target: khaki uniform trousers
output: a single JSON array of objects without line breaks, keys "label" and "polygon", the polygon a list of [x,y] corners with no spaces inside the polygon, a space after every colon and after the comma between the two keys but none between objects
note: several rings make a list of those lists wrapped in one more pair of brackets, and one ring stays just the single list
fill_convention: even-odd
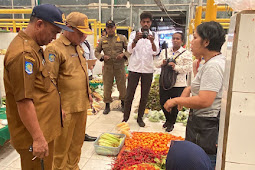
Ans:
[{"label": "khaki uniform trousers", "polygon": [[72,113],[66,114],[63,124],[62,132],[60,136],[56,138],[55,142],[54,151],[53,169],[56,170],[79,170],[78,164],[80,159],[82,145],[83,145],[85,135],[85,131],[87,115],[87,110],[82,112]]},{"label": "khaki uniform trousers", "polygon": [[[29,148],[27,149],[23,149],[19,150],[19,148],[17,151],[20,155],[21,160],[21,164],[22,170],[41,170],[41,162],[39,158],[36,158],[36,159],[32,161],[32,160],[34,157],[32,152],[29,152]],[[50,170],[52,169],[53,155],[54,145],[54,141],[50,141],[52,142],[48,143],[49,155],[50,156],[45,157],[44,160],[44,169],[46,170]]]},{"label": "khaki uniform trousers", "polygon": [[111,96],[112,92],[112,88],[114,80],[114,77],[116,80],[117,88],[119,92],[119,99],[121,100],[125,100],[126,92],[126,81],[125,70],[124,66],[119,68],[114,68],[114,65],[106,65],[105,63],[103,70],[103,74],[104,92],[104,102],[106,103],[110,103],[112,102],[112,98]]}]

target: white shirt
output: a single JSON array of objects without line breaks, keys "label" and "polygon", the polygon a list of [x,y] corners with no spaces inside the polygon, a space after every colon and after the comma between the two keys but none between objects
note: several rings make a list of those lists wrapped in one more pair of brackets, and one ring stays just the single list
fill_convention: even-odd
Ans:
[{"label": "white shirt", "polygon": [[[92,59],[96,59],[95,55],[94,54],[94,49],[92,45],[91,47],[91,45],[86,39],[85,42],[86,40],[89,44],[90,46],[90,50],[84,42],[82,43],[81,44],[82,49],[83,47],[84,52],[83,56],[87,59],[86,60]],[[93,74],[92,71],[93,70],[88,69],[88,76],[91,76]]]},{"label": "white shirt", "polygon": [[[172,48],[168,48],[167,51],[167,57],[170,58],[174,59],[181,53],[182,53],[176,60],[176,64],[174,70],[178,73],[174,87],[183,87],[187,86],[186,76],[187,74],[188,73],[192,71],[193,64],[192,55],[190,51],[183,49],[185,48],[181,47],[175,52],[174,53]],[[157,63],[156,62],[156,67],[160,68],[163,63],[163,61],[165,58],[165,49],[162,50]],[[184,50],[185,52],[183,52]]]},{"label": "white shirt", "polygon": [[[136,35],[136,31],[132,31],[134,32],[131,32],[127,49],[129,53],[131,53],[129,60],[128,70],[133,72],[144,73],[153,73],[154,71],[153,55],[157,55],[159,52],[159,45],[158,36],[155,32],[154,37],[155,35],[154,43],[156,47],[156,51],[153,51],[152,46],[152,45],[149,39],[141,39],[137,42],[135,47],[132,50],[132,44],[134,39]],[[150,30],[148,34],[153,35],[153,34]],[[141,32],[141,28],[139,31]]]}]

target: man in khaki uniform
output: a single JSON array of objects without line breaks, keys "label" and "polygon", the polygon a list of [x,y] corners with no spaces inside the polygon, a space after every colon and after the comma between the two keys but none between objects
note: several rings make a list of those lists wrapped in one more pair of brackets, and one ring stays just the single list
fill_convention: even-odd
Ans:
[{"label": "man in khaki uniform", "polygon": [[[51,169],[52,167],[54,140],[61,132],[61,123],[60,100],[57,89],[50,80],[48,68],[44,60],[43,51],[40,46],[48,44],[51,40],[56,38],[56,34],[60,32],[62,28],[71,31],[62,20],[63,15],[61,11],[53,5],[48,4],[36,6],[33,10],[28,26],[24,31],[20,31],[11,43],[5,56],[4,63],[4,80],[6,95],[6,102],[8,125],[11,137],[11,143],[20,155],[21,159],[21,166],[23,170],[36,169],[41,169],[41,164],[40,159],[44,159],[43,161],[45,169]],[[29,152],[30,145],[32,146],[33,152]],[[35,161],[31,161],[34,157]]]},{"label": "man in khaki uniform", "polygon": [[[114,78],[116,79],[117,87],[120,94],[119,99],[121,100],[122,112],[124,108],[124,101],[126,93],[126,85],[125,66],[124,64],[127,59],[130,55],[127,51],[127,39],[125,36],[118,34],[114,33],[116,29],[114,21],[110,20],[106,22],[106,29],[107,35],[102,37],[99,41],[98,45],[95,50],[95,55],[100,61],[104,61],[103,75],[104,91],[104,101],[106,104],[103,114],[108,114],[110,111],[110,104],[112,101],[112,97],[111,97]],[[104,54],[105,55],[101,54],[102,49],[104,53]],[[126,52],[122,52],[124,48]]]},{"label": "man in khaki uniform", "polygon": [[72,12],[66,17],[67,26],[71,28],[74,32],[65,32],[56,40],[47,46],[45,52],[45,56],[47,64],[51,65],[51,75],[56,83],[61,95],[61,103],[62,109],[65,114],[65,118],[63,124],[62,134],[55,140],[54,154],[53,169],[57,170],[62,169],[79,170],[78,164],[80,159],[81,149],[85,135],[85,131],[88,105],[92,100],[90,93],[88,76],[86,59],[83,56],[83,51],[80,45],[85,39],[87,34],[92,34],[91,30],[89,29],[87,16],[78,12]]}]

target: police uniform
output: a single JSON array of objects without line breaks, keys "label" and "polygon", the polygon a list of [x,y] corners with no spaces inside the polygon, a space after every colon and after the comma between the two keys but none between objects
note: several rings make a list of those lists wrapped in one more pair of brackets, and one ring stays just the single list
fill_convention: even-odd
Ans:
[{"label": "police uniform", "polygon": [[[51,65],[51,75],[57,85],[59,91],[61,95],[61,104],[62,108],[66,115],[66,117],[63,122],[64,128],[62,129],[62,133],[55,141],[53,169],[79,169],[78,164],[80,159],[81,149],[85,135],[85,131],[87,114],[87,110],[89,103],[89,95],[90,91],[89,86],[86,60],[83,56],[83,51],[81,47],[72,45],[70,41],[62,34],[59,38],[47,46],[45,50],[45,57],[48,64]],[[79,17],[80,15],[75,12],[70,14],[74,17]],[[69,17],[67,15],[67,23]],[[75,16],[76,13],[79,16]]]},{"label": "police uniform", "polygon": [[[34,154],[28,150],[33,144],[33,140],[31,135],[21,120],[17,106],[17,102],[22,101],[25,99],[31,99],[33,103],[39,125],[45,139],[48,143],[49,156],[44,157],[44,169],[52,169],[54,142],[55,138],[61,134],[61,123],[60,100],[59,94],[56,87],[51,80],[49,74],[49,68],[45,62],[42,48],[38,45],[36,41],[23,31],[20,31],[10,44],[4,59],[4,81],[6,96],[6,107],[8,123],[11,139],[11,143],[20,155],[21,161],[21,166],[23,170],[32,169],[41,169],[42,165],[39,158],[32,160]],[[45,4],[43,5],[39,5],[33,8],[32,16],[41,19],[65,30],[73,31],[67,27],[63,21],[64,14],[56,6],[49,4]],[[28,27],[34,27],[33,22],[30,22]]]},{"label": "police uniform", "polygon": [[116,58],[119,54],[123,53],[123,49],[127,50],[127,39],[124,35],[116,34],[112,37],[107,35],[102,37],[99,41],[98,45],[95,50],[95,55],[98,59],[102,61],[103,54],[101,54],[101,51],[103,51],[105,56],[106,55],[110,57],[110,59],[106,61],[104,61],[103,76],[104,88],[104,102],[107,103],[111,103],[112,101],[111,92],[112,94],[112,89],[114,78],[116,79],[117,87],[119,91],[120,94],[119,99],[123,101],[125,99],[126,91],[126,87],[125,64],[124,66],[125,60],[131,55],[127,52],[124,53],[125,57],[124,57],[120,59],[116,59]]}]

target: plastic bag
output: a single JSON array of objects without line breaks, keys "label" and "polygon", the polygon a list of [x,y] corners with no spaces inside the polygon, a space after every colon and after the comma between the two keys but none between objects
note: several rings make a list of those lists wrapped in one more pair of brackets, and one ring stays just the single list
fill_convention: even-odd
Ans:
[{"label": "plastic bag", "polygon": [[227,4],[235,11],[250,10],[255,10],[255,0],[215,0],[215,4]]}]

